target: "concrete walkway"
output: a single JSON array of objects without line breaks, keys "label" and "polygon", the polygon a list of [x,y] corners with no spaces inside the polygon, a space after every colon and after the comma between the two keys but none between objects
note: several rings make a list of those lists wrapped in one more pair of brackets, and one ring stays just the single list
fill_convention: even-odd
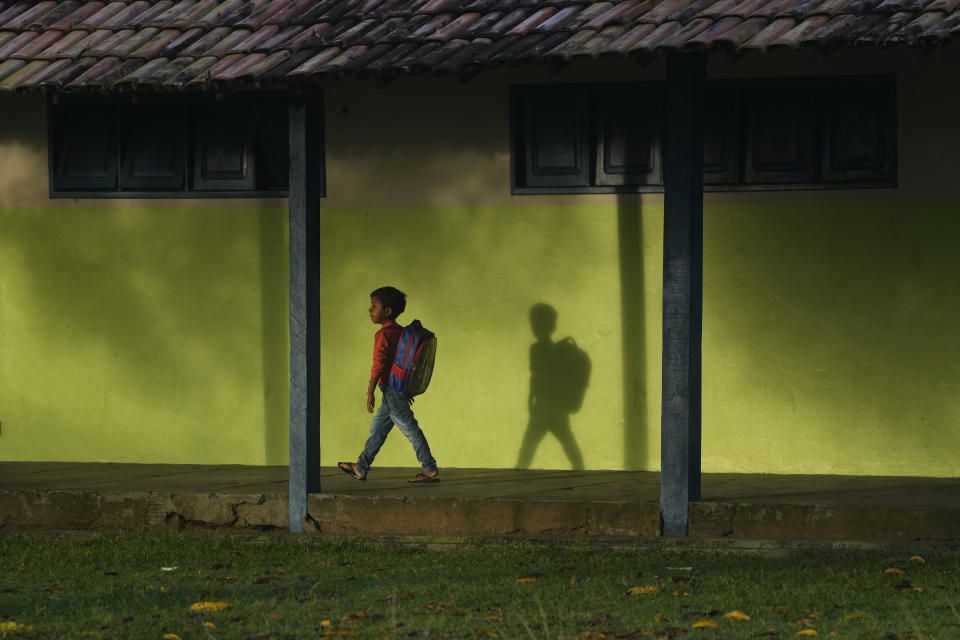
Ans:
[{"label": "concrete walkway", "polygon": [[[323,492],[309,496],[307,531],[343,534],[412,534],[436,536],[506,535],[569,536],[659,536],[659,474],[652,472],[443,469],[439,483],[412,485],[406,482],[417,469],[375,468],[363,483],[333,468],[323,469]],[[0,462],[0,529],[148,529],[170,527],[287,527],[287,467]],[[724,474],[703,475],[703,500],[690,507],[690,536],[707,538],[887,541],[960,541],[960,479]]]}]

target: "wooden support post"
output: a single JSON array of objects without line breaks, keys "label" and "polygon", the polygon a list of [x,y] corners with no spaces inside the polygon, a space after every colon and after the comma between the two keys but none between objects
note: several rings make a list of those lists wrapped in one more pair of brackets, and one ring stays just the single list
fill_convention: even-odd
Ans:
[{"label": "wooden support post", "polygon": [[667,60],[664,180],[665,188],[664,211],[663,329],[661,450],[661,514],[663,535],[673,537],[686,536],[688,529],[688,504],[700,498],[702,284],[703,238],[703,159],[702,121],[705,57],[701,54],[669,54]]},{"label": "wooden support post", "polygon": [[293,96],[289,108],[289,246],[290,362],[289,469],[289,527],[292,532],[301,532],[307,513],[307,494],[320,491],[320,457],[319,434],[320,398],[319,212],[319,194],[322,187],[323,119],[321,100],[301,96]]}]

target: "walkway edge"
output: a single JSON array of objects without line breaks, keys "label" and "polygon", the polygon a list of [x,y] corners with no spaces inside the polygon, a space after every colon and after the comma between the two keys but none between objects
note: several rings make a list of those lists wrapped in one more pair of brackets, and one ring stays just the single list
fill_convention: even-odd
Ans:
[{"label": "walkway edge", "polygon": [[[526,500],[500,498],[408,496],[352,496],[332,494],[309,495],[306,531],[334,535],[494,536],[501,535],[564,537],[659,538],[660,532],[658,505],[652,502]],[[26,489],[0,489],[0,530],[143,530],[197,528],[239,528],[288,529],[287,494],[271,493],[130,492]],[[846,505],[746,504],[727,502],[704,502],[690,504],[690,539],[769,540],[816,540],[882,542],[960,542],[960,509],[907,508],[892,506]]]}]

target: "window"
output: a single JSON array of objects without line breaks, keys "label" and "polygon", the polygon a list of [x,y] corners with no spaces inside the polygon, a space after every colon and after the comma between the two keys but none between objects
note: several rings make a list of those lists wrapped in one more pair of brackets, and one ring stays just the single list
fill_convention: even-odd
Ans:
[{"label": "window", "polygon": [[516,88],[513,93],[514,188],[518,191],[540,192],[545,189],[573,192],[654,186],[661,184],[660,143],[662,124],[662,89],[655,85],[557,85]]},{"label": "window", "polygon": [[285,98],[269,96],[234,96],[222,101],[197,96],[149,97],[134,101],[129,97],[64,96],[50,106],[50,180],[52,197],[286,197],[288,188],[288,112]]},{"label": "window", "polygon": [[[737,190],[896,187],[896,144],[895,83],[892,76],[817,79],[708,81],[705,88],[703,180],[707,190]],[[646,83],[613,85],[557,85],[517,87],[512,94],[513,192],[518,193],[662,192],[663,84]]]}]

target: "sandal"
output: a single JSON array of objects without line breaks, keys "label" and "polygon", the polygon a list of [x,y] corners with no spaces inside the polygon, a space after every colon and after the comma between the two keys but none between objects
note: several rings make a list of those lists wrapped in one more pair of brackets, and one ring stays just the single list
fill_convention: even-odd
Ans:
[{"label": "sandal", "polygon": [[338,466],[341,471],[350,475],[356,479],[361,481],[365,480],[365,476],[362,476],[357,472],[355,463],[340,461],[342,462],[338,462]]},{"label": "sandal", "polygon": [[420,472],[413,478],[407,481],[413,483],[427,483],[434,482],[438,481],[438,473],[432,476],[430,476],[423,472]]}]

